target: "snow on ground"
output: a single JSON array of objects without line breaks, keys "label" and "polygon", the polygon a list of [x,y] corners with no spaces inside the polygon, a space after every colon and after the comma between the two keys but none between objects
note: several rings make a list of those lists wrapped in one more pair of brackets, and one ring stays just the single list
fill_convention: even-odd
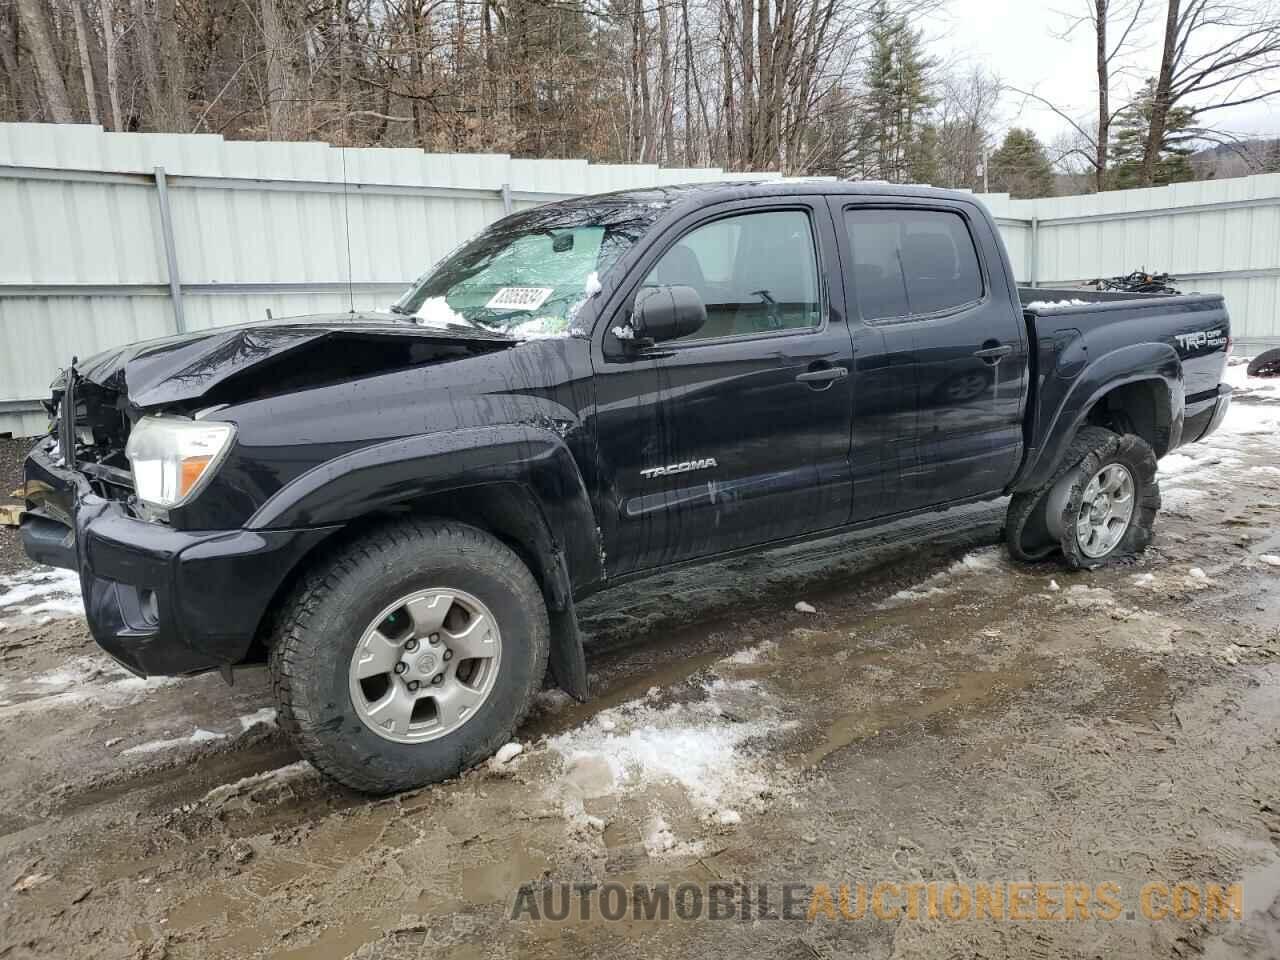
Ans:
[{"label": "snow on ground", "polygon": [[213,806],[217,806],[235,796],[246,794],[266,786],[283,784],[304,777],[319,778],[319,774],[307,761],[301,760],[292,764],[248,776],[236,781],[220,785],[212,789],[202,798],[202,802]]},{"label": "snow on ground", "polygon": [[21,623],[44,613],[48,619],[84,616],[84,611],[78,574],[73,571],[40,567],[35,569],[0,578],[0,629],[11,623]]},{"label": "snow on ground", "polygon": [[1223,378],[1225,382],[1232,385],[1236,398],[1248,397],[1252,400],[1273,401],[1280,402],[1280,377],[1265,378],[1248,376],[1247,370],[1248,364],[1252,358],[1241,357],[1230,360]]},{"label": "snow on ground", "polygon": [[185,737],[150,741],[122,750],[122,755],[147,754],[168,750],[177,747],[226,739],[226,734],[196,728],[193,733]]},{"label": "snow on ground", "polygon": [[264,707],[252,713],[239,716],[238,721],[242,731],[247,731],[256,725],[263,724],[270,726],[276,726],[277,710],[273,707]]},{"label": "snow on ground", "polygon": [[[731,823],[733,806],[750,805],[766,790],[772,789],[764,759],[749,750],[749,742],[787,726],[779,722],[777,709],[756,681],[714,677],[699,684],[702,699],[659,706],[646,697],[601,712],[582,725],[550,739],[547,744],[565,764],[565,772],[553,788],[568,818],[589,821],[582,811],[582,800],[627,794],[658,783],[677,783],[697,808],[722,823]],[[675,846],[661,837],[665,827],[655,830],[654,848],[667,852]]]},{"label": "snow on ground", "polygon": [[992,546],[968,553],[946,569],[907,589],[903,589],[876,605],[877,609],[889,609],[905,603],[945,594],[959,587],[961,579],[974,574],[993,572],[998,568],[1002,551],[1000,547]]},{"label": "snow on ground", "polygon": [[159,688],[182,682],[181,678],[164,677],[142,678],[134,676],[104,655],[81,655],[70,659],[56,669],[18,679],[0,679],[0,719],[26,713],[43,712],[54,708],[92,703],[108,710],[130,706],[146,698]]}]

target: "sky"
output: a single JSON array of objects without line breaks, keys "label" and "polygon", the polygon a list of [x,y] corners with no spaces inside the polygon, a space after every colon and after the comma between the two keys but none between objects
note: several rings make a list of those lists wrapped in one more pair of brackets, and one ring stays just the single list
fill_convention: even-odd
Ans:
[{"label": "sky", "polygon": [[[1096,93],[1095,40],[1089,23],[1077,27],[1067,40],[1058,38],[1070,21],[1066,13],[1084,9],[1083,0],[951,0],[944,10],[920,21],[936,53],[948,61],[981,64],[996,74],[1007,85],[1033,91],[1060,106],[1075,119],[1096,121]],[[1280,95],[1266,102],[1215,112],[1205,122],[1239,135],[1280,137]],[[1048,109],[1015,93],[1007,93],[1002,112],[1002,125],[1030,127],[1043,142],[1050,143],[1070,126]],[[1134,35],[1138,41],[1132,58],[1136,72],[1148,77],[1158,70],[1165,4],[1159,0],[1149,0],[1150,22]],[[1129,90],[1138,85],[1135,80],[1129,82]]]}]

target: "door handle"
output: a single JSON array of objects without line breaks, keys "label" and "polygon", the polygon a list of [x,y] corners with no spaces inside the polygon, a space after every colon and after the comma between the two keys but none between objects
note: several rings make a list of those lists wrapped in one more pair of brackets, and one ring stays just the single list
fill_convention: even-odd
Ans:
[{"label": "door handle", "polygon": [[795,377],[797,382],[813,384],[824,384],[828,385],[837,380],[847,377],[849,372],[844,366],[831,366],[817,369],[812,369],[800,374]]},{"label": "door handle", "polygon": [[1010,345],[1006,344],[985,348],[974,351],[973,356],[981,359],[991,364],[998,363],[1000,359],[1012,353],[1013,349]]}]

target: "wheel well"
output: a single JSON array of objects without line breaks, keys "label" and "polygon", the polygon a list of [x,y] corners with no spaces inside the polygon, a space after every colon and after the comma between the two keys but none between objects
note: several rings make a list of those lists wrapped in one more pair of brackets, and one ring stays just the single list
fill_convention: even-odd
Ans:
[{"label": "wheel well", "polygon": [[283,580],[268,607],[244,663],[265,661],[270,633],[275,628],[272,615],[308,572],[334,553],[375,526],[393,521],[398,516],[413,515],[460,521],[483,530],[502,542],[516,553],[529,569],[538,583],[550,612],[563,611],[571,602],[570,587],[558,564],[556,546],[544,521],[541,509],[528,490],[519,483],[499,482],[438,493],[356,518],[301,559]]},{"label": "wheel well", "polygon": [[1140,437],[1152,447],[1158,456],[1163,456],[1170,447],[1172,417],[1168,389],[1162,380],[1152,379],[1128,383],[1115,388],[1097,400],[1086,417],[1086,423],[1107,428],[1119,433],[1132,433]]}]

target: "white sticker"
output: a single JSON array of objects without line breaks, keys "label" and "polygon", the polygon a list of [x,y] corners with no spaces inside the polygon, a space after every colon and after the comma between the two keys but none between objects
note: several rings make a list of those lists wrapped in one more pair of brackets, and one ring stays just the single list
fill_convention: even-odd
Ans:
[{"label": "white sticker", "polygon": [[553,288],[533,287],[505,287],[498,290],[485,306],[489,309],[534,311],[541,307],[553,292]]}]

